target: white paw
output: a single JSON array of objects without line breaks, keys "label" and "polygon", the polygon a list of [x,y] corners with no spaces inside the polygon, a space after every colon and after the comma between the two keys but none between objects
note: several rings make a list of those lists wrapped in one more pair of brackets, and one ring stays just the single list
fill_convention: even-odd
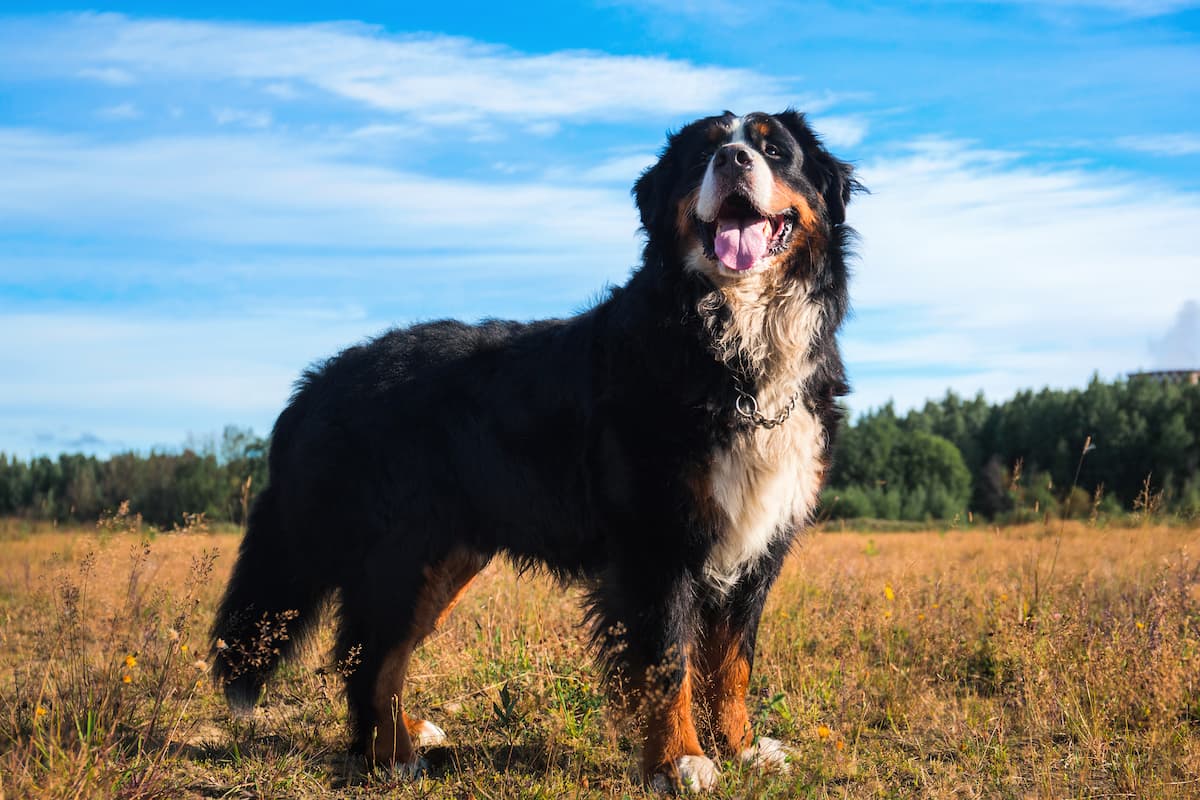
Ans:
[{"label": "white paw", "polygon": [[743,763],[757,768],[779,772],[787,772],[790,768],[790,761],[795,753],[792,749],[780,741],[769,737],[759,737],[753,745],[743,750],[740,756]]},{"label": "white paw", "polygon": [[[705,756],[685,755],[675,761],[675,765],[679,778],[679,785],[684,791],[694,793],[711,790],[717,783],[719,772],[714,762]],[[676,787],[671,775],[660,773],[653,776],[650,782],[651,789],[657,792],[667,793],[674,791]]]},{"label": "white paw", "polygon": [[447,735],[440,727],[427,720],[422,720],[415,730],[409,732],[412,742],[415,747],[432,747],[444,744],[447,740]]},{"label": "white paw", "polygon": [[418,778],[428,770],[428,763],[425,759],[414,756],[413,760],[406,762],[398,761],[389,766],[379,766],[377,774],[381,774],[389,778],[407,780]]}]

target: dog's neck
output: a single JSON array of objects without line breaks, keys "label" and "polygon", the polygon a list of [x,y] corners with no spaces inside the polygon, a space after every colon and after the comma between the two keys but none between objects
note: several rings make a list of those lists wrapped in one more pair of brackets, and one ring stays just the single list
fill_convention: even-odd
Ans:
[{"label": "dog's neck", "polygon": [[700,299],[698,310],[711,339],[711,347],[715,357],[726,365],[738,380],[752,384],[759,403],[766,408],[791,396],[815,369],[813,342],[820,334],[824,319],[823,307],[811,296],[807,280],[783,276],[779,270],[765,270],[716,285]]}]

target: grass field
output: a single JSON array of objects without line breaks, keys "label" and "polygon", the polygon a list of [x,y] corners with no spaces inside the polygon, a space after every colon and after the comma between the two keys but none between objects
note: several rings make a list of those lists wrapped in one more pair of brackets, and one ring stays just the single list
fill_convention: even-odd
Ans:
[{"label": "grass field", "polygon": [[[1056,523],[1016,528],[882,533],[811,533],[788,562],[763,621],[750,702],[761,732],[793,743],[797,754],[789,776],[761,776],[726,763],[718,797],[1200,797],[1200,530],[1165,526],[1111,529]],[[206,628],[236,551],[238,535],[193,529],[145,538],[123,517],[98,530],[60,530],[0,522],[0,780],[4,797],[405,797],[485,798],[642,797],[631,739],[611,717],[585,651],[576,594],[540,577],[517,578],[503,562],[493,562],[413,665],[409,707],[446,728],[453,745],[428,753],[432,769],[416,782],[365,774],[347,759],[338,673],[355,665],[328,663],[328,629],[302,661],[285,667],[253,720],[232,720],[207,678]]]}]

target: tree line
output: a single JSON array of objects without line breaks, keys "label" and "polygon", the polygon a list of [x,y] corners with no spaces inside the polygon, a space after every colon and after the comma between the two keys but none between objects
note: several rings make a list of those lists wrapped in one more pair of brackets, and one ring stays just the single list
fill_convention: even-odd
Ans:
[{"label": "tree line", "polygon": [[843,430],[823,498],[826,515],[842,518],[867,517],[910,520],[949,519],[970,514],[990,519],[1017,519],[1052,513],[1078,517],[1134,511],[1174,513],[1191,518],[1200,517],[1200,387],[1143,377],[1106,383],[1094,377],[1085,389],[1022,391],[1003,403],[989,404],[981,394],[967,400],[953,393],[900,417],[890,404],[864,415]]},{"label": "tree line", "polygon": [[251,499],[267,482],[266,458],[267,442],[248,429],[227,426],[219,442],[194,443],[177,452],[123,453],[104,459],[82,454],[61,454],[57,458],[39,457],[25,461],[0,453],[0,516],[17,516],[60,521],[93,521],[128,501],[132,513],[140,514],[145,522],[166,530],[183,523],[185,514],[204,514],[208,520],[241,524]]},{"label": "tree line", "polygon": [[[844,425],[837,442],[821,512],[826,517],[925,521],[972,517],[1013,521],[1048,514],[1082,517],[1142,510],[1200,518],[1200,386],[1169,383],[1149,378],[1103,382],[1096,378],[1084,389],[1024,391],[1004,402],[989,404],[981,394],[967,400],[953,393],[900,416],[890,403]],[[182,522],[184,514],[204,513],[208,520],[241,524],[252,496],[266,484],[267,441],[247,429],[229,426],[218,441],[185,447],[180,452],[123,453],[103,459],[77,453],[23,460],[0,453],[0,515],[69,521],[92,521],[126,501],[149,524],[168,529]]]}]

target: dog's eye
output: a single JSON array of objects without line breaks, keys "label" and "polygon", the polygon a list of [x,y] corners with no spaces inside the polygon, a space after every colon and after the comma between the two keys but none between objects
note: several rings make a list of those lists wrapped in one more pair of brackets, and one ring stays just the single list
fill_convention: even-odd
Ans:
[{"label": "dog's eye", "polygon": [[764,153],[771,158],[777,158],[781,157],[782,153],[780,149],[771,143],[767,143],[764,147]]}]

